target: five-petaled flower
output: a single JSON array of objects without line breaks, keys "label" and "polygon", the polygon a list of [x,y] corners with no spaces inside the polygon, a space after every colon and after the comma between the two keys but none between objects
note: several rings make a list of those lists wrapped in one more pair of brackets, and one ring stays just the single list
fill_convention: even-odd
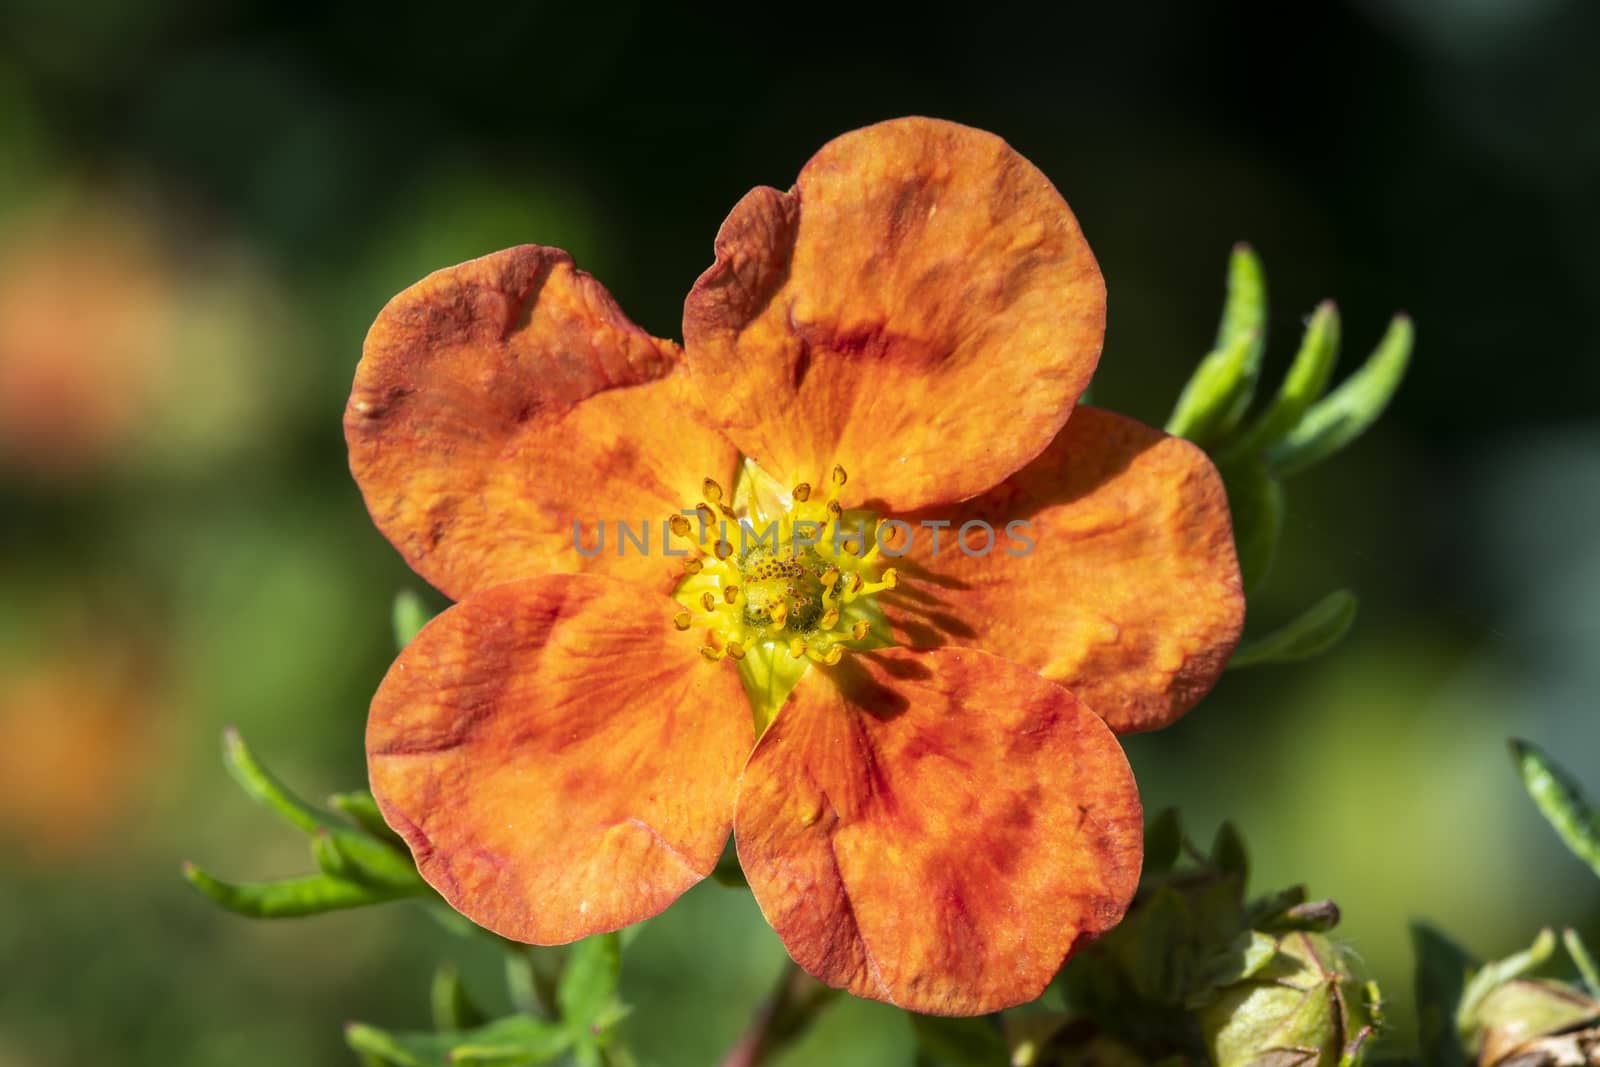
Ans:
[{"label": "five-petaled flower", "polygon": [[[1105,311],[1102,276],[1069,208],[1044,175],[995,136],[942,121],[906,118],[855,131],[822,148],[788,192],[759,187],[740,200],[716,237],[716,260],[686,298],[683,346],[647,335],[561,250],[525,245],[440,271],[400,294],[382,311],[367,339],[345,422],[353,469],[376,523],[420,575],[459,602],[424,629],[390,669],[372,704],[367,740],[373,792],[430,883],[469,918],[514,940],[557,944],[653,916],[713,869],[732,829],[740,862],[760,907],[798,964],[828,983],[922,1013],[986,1013],[1036,997],[1072,951],[1119,921],[1137,885],[1142,847],[1141,804],[1115,733],[1160,727],[1184,713],[1211,687],[1238,638],[1244,608],[1226,501],[1216,472],[1200,450],[1115,414],[1075,404],[1099,358]],[[924,536],[884,549],[796,533],[866,516],[950,526],[941,552]],[[622,519],[668,523],[673,537],[649,551],[580,551],[573,526]],[[1031,553],[952,551],[949,537],[969,520],[1026,521]],[[728,528],[777,522],[775,543],[735,544]]]}]

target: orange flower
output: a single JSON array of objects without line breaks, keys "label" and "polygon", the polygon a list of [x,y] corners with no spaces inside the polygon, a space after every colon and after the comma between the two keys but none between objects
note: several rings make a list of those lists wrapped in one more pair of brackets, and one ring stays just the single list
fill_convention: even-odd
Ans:
[{"label": "orange flower", "polygon": [[685,305],[685,347],[644,334],[564,252],[526,245],[438,272],[394,298],[370,331],[345,421],[353,469],[375,521],[421,576],[460,602],[426,627],[388,673],[373,702],[367,737],[373,791],[429,882],[468,917],[512,939],[557,944],[652,916],[713,869],[731,828],[755,898],[796,961],[825,982],[925,1013],[980,1014],[1036,997],[1071,952],[1118,922],[1138,882],[1143,826],[1135,784],[1113,732],[1155,727],[1182,715],[1212,684],[1236,641],[1244,610],[1223,488],[1201,451],[1116,415],[1074,405],[1098,359],[1104,320],[1104,284],[1072,213],[1045,177],[995,136],[948,123],[906,118],[843,135],[811,159],[791,192],[757,188],[736,205]]}]

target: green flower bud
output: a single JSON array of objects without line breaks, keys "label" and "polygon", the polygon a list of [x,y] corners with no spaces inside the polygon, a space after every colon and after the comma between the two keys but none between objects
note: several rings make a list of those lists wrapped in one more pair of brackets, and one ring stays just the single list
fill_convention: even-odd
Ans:
[{"label": "green flower bud", "polygon": [[1273,957],[1244,979],[1223,987],[1198,1013],[1206,1042],[1215,1067],[1337,1067],[1342,1061],[1353,1060],[1375,1028],[1370,992],[1353,973],[1344,951],[1320,934],[1298,931],[1279,937]]}]

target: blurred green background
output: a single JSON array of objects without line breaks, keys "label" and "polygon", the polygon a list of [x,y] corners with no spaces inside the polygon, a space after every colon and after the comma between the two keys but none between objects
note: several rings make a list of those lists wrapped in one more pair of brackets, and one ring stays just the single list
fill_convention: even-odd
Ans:
[{"label": "blurred green background", "polygon": [[[1364,596],[1354,636],[1320,662],[1230,674],[1209,701],[1176,727],[1129,743],[1149,808],[1179,804],[1202,838],[1225,816],[1245,828],[1261,888],[1300,880],[1344,906],[1343,931],[1408,1015],[1408,919],[1426,914],[1480,954],[1507,954],[1546,923],[1600,924],[1600,892],[1533,812],[1509,766],[1505,735],[1536,739],[1600,793],[1600,431],[1600,7],[1582,0],[1372,0],[1288,11],[1277,4],[979,5],[961,13],[708,9],[637,3],[339,7],[258,0],[9,0],[0,14],[0,842],[0,1066],[346,1064],[341,1021],[422,1026],[433,959],[457,957],[480,990],[494,986],[496,961],[436,930],[408,904],[273,925],[220,914],[177,878],[184,857],[243,880],[307,870],[304,840],[248,804],[217,762],[219,729],[237,723],[263,759],[312,797],[361,784],[364,705],[391,656],[388,603],[415,580],[369,523],[347,472],[339,420],[365,327],[388,296],[432,269],[522,241],[564,246],[652,333],[676,336],[681,302],[727,209],[752,184],[784,185],[830,136],[883,117],[926,112],[998,131],[1054,179],[1078,214],[1108,278],[1111,321],[1096,401],[1159,424],[1213,331],[1228,247],[1247,238],[1263,253],[1272,300],[1269,376],[1283,369],[1303,316],[1326,295],[1344,311],[1348,369],[1399,307],[1416,316],[1420,346],[1409,381],[1380,428],[1335,462],[1291,483],[1285,554],[1252,622],[1275,624],[1339,584]],[[706,1064],[733,1039],[784,957],[746,895],[705,884],[644,930],[626,961],[627,1033],[648,1064]],[[890,1009],[842,1003],[787,1063],[910,1064],[909,1029]]]}]

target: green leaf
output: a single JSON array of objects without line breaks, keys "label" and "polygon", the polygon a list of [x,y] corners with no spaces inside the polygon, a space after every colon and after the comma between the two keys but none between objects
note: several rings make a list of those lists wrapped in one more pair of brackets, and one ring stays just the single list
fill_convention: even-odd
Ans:
[{"label": "green leaf", "polygon": [[1166,1004],[1181,1002],[1189,985],[1194,962],[1191,941],[1193,923],[1190,912],[1181,895],[1168,885],[1155,892],[1144,907],[1138,928],[1131,976],[1136,989],[1143,998]]},{"label": "green leaf", "polygon": [[1465,951],[1433,928],[1424,924],[1414,924],[1411,931],[1416,961],[1415,982],[1420,1048],[1424,1067],[1468,1067],[1468,1056],[1456,1032],[1455,1020],[1466,978],[1474,963]]},{"label": "green leaf", "polygon": [[970,1017],[944,1017],[913,1014],[909,1016],[919,1048],[928,1055],[953,1067],[1005,1067],[1010,1061],[1010,1052],[1004,1037],[992,1016]]},{"label": "green leaf", "polygon": [[1589,991],[1592,996],[1600,997],[1600,971],[1577,931],[1572,928],[1566,928],[1563,932],[1563,944]]},{"label": "green leaf", "polygon": [[1182,848],[1183,835],[1179,813],[1176,808],[1167,808],[1160,812],[1147,823],[1144,836],[1144,856],[1143,877],[1159,876],[1171,870],[1179,858]]},{"label": "green leaf", "polygon": [[1600,875],[1600,812],[1584,794],[1577,781],[1536,746],[1526,741],[1513,738],[1510,742],[1512,754],[1528,792],[1541,812],[1570,850]]},{"label": "green leaf", "polygon": [[1278,954],[1278,939],[1257,931],[1247,930],[1237,935],[1225,948],[1199,965],[1197,969],[1195,988],[1186,1005],[1191,1008],[1199,1007],[1214,998],[1218,989],[1253,977],[1263,970]]},{"label": "green leaf", "polygon": [[1241,642],[1228,665],[1229,669],[1302,661],[1322,654],[1338,643],[1348,631],[1354,620],[1358,605],[1357,598],[1349,590],[1338,590],[1328,595],[1291,623],[1269,634]]},{"label": "green leaf", "polygon": [[1219,826],[1214,839],[1210,855],[1212,863],[1225,873],[1237,875],[1240,892],[1247,885],[1249,868],[1247,852],[1242,837],[1234,824],[1230,821],[1224,821]]},{"label": "green leaf", "polygon": [[1300,347],[1282,384],[1272,403],[1256,422],[1225,450],[1226,458],[1255,456],[1275,444],[1293,429],[1325,390],[1336,362],[1339,348],[1340,322],[1337,309],[1332,301],[1325,301],[1316,308],[1307,325]]},{"label": "green leaf", "polygon": [[561,976],[557,989],[557,1001],[562,1019],[573,1025],[586,1026],[596,1019],[614,998],[619,983],[621,962],[620,940],[616,932],[590,936],[576,944]]},{"label": "green leaf", "polygon": [[391,611],[391,619],[394,637],[397,648],[402,650],[409,645],[419,631],[434,617],[421,595],[414,591],[407,589],[396,594]]},{"label": "green leaf", "polygon": [[1558,943],[1552,929],[1544,928],[1528,949],[1501,960],[1489,962],[1472,974],[1463,989],[1455,1018],[1458,1035],[1466,1036],[1475,1029],[1475,1014],[1479,1006],[1491,992],[1508,982],[1527,974],[1547,961]]},{"label": "green leaf", "polygon": [[1296,426],[1266,452],[1267,463],[1281,476],[1287,476],[1313,466],[1347,446],[1371,426],[1387,406],[1404,377],[1413,347],[1414,331],[1409,316],[1397,315],[1371,356],[1353,375],[1308,411]]},{"label": "green leaf", "polygon": [[1244,589],[1248,595],[1260,588],[1270,572],[1283,526],[1286,504],[1283,486],[1259,460],[1249,459],[1221,466],[1230,506],[1234,533]]},{"label": "green leaf", "polygon": [[347,1044],[359,1054],[379,1057],[381,1061],[396,1067],[518,1067],[549,1062],[572,1046],[573,1039],[569,1032],[557,1024],[522,1014],[501,1019],[473,1030],[459,1033],[396,1033],[359,1023],[350,1024],[345,1031]]},{"label": "green leaf", "polygon": [[369,835],[388,842],[397,848],[407,848],[402,837],[388,826],[371,792],[361,790],[332,794],[327,802]]},{"label": "green leaf", "polygon": [[436,971],[430,989],[430,1002],[435,1029],[442,1031],[464,1031],[487,1023],[487,1017],[468,995],[458,969],[452,964],[447,963],[440,966]]},{"label": "green leaf", "polygon": [[1223,438],[1239,423],[1250,403],[1259,374],[1264,335],[1265,309],[1265,283],[1260,261],[1248,245],[1238,244],[1230,259],[1226,302],[1214,349],[1204,358],[1185,387],[1166,426],[1167,432],[1209,447]]},{"label": "green leaf", "polygon": [[390,844],[339,824],[330,816],[295,796],[256,759],[236,729],[230,727],[224,733],[223,755],[225,766],[247,794],[258,802],[276,812],[292,825],[311,835],[325,834],[330,840],[328,846],[351,865],[363,880],[406,890],[421,890],[423,883],[410,857]]},{"label": "green leaf", "polygon": [[337,910],[381,903],[421,894],[427,890],[419,881],[417,888],[409,891],[348,881],[324,874],[312,875],[279,881],[254,883],[231,883],[222,881],[190,863],[184,865],[183,874],[186,880],[203,894],[225,909],[253,918],[286,918],[307,916]]}]

